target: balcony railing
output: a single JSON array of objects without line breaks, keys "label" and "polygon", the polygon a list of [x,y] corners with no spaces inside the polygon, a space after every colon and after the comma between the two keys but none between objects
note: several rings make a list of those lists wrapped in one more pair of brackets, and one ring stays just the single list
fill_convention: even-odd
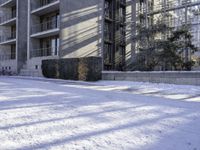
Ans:
[{"label": "balcony railing", "polygon": [[1,43],[12,40],[16,39],[16,32],[10,32],[12,33],[8,35],[4,35],[0,36],[0,43]]},{"label": "balcony railing", "polygon": [[194,1],[188,0],[182,0],[178,1],[172,0],[170,0],[166,2],[166,4],[163,3],[165,2],[159,2],[153,5],[149,5],[148,8],[148,10],[146,10],[145,6],[141,7],[141,10],[137,10],[137,13],[141,12],[144,13],[152,13],[156,12],[161,11],[172,9],[183,8],[188,5],[194,5],[196,2],[196,5],[199,5],[199,0],[192,0]]},{"label": "balcony railing", "polygon": [[31,33],[33,34],[46,31],[51,30],[58,28],[59,28],[59,21],[55,20],[51,20],[53,21],[44,22],[39,24],[37,24],[33,26],[32,25]]},{"label": "balcony railing", "polygon": [[126,0],[120,0],[120,3],[124,5],[126,4]]},{"label": "balcony railing", "polygon": [[36,5],[32,6],[32,10],[34,10],[45,6],[55,2],[59,0],[41,0],[43,1],[39,1]]},{"label": "balcony railing", "polygon": [[0,24],[5,23],[3,22],[7,22],[12,19],[16,18],[16,12],[12,12],[14,13],[12,15],[8,15],[2,16],[0,18]]},{"label": "balcony railing", "polygon": [[53,56],[57,56],[58,55],[59,47],[51,47],[47,48],[37,49],[31,51],[30,53],[30,57],[32,58],[35,57],[42,57]]},{"label": "balcony railing", "polygon": [[10,54],[0,55],[0,61],[14,60],[15,58],[15,54],[13,53],[14,54]]},{"label": "balcony railing", "polygon": [[8,1],[10,0],[0,0],[0,5],[1,5],[7,2]]}]

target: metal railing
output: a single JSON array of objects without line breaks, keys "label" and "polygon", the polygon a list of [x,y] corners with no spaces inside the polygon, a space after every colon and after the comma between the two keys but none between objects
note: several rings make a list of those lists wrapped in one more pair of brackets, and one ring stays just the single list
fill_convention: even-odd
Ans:
[{"label": "metal railing", "polygon": [[0,24],[1,24],[10,20],[16,18],[16,11],[11,14],[13,15],[10,15],[0,16]]},{"label": "metal railing", "polygon": [[39,2],[34,5],[32,5],[32,10],[34,10],[45,6],[55,2],[60,0],[40,0]]},{"label": "metal railing", "polygon": [[151,13],[159,11],[174,9],[178,9],[183,8],[186,6],[192,6],[199,5],[200,3],[200,1],[198,0],[191,1],[189,0],[182,0],[178,1],[173,0],[169,1],[165,2],[167,3],[162,2],[152,5],[148,5],[148,9],[147,10],[145,6],[140,7],[140,10],[137,10],[137,14],[139,12],[147,13]]},{"label": "metal railing", "polygon": [[0,61],[14,60],[15,58],[15,54],[7,54],[3,55],[0,55]]},{"label": "metal railing", "polygon": [[124,5],[126,4],[126,0],[120,0],[120,3]]},{"label": "metal railing", "polygon": [[1,35],[0,38],[0,43],[12,40],[16,39],[16,32],[11,32],[10,34],[6,35]]},{"label": "metal railing", "polygon": [[44,22],[39,24],[33,25],[31,29],[31,33],[33,34],[41,32],[50,30],[54,29],[59,28],[59,21],[55,20],[51,20],[53,21]]},{"label": "metal railing", "polygon": [[10,0],[0,0],[0,5],[1,5],[7,2],[8,1]]},{"label": "metal railing", "polygon": [[48,47],[50,48],[45,48],[37,49],[30,51],[30,56],[31,58],[36,57],[42,57],[53,56],[57,56],[58,55],[59,47]]}]

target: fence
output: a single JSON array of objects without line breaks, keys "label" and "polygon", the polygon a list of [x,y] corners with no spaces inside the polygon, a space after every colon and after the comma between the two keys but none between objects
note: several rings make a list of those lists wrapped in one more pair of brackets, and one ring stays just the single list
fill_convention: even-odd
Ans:
[{"label": "fence", "polygon": [[53,20],[45,22],[39,24],[33,25],[31,29],[31,33],[33,34],[41,32],[50,30],[55,29],[59,27],[59,21],[55,19],[56,20]]}]

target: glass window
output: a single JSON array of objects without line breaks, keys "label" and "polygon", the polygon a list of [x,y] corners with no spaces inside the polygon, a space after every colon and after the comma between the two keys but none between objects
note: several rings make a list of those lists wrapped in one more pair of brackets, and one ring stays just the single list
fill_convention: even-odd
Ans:
[{"label": "glass window", "polygon": [[111,44],[109,44],[105,43],[104,46],[104,62],[105,64],[109,64],[112,63],[112,55]]},{"label": "glass window", "polygon": [[105,22],[104,33],[105,39],[107,40],[111,40],[111,35],[112,29],[111,28],[111,24],[107,22]]},{"label": "glass window", "polygon": [[10,57],[11,59],[15,59],[16,57],[16,45],[11,45],[11,53]]},{"label": "glass window", "polygon": [[112,18],[112,6],[111,1],[106,0],[105,3],[104,14],[105,12],[105,17],[110,18]]}]

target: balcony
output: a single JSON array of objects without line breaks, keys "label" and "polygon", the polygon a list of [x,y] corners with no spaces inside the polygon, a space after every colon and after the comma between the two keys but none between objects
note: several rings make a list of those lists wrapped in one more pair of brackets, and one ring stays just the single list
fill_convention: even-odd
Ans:
[{"label": "balcony", "polygon": [[51,20],[53,21],[44,22],[40,24],[35,24],[37,25],[32,26],[31,31],[31,37],[40,38],[48,37],[49,36],[58,35],[59,33],[59,21],[55,20]]},{"label": "balcony", "polygon": [[16,43],[16,32],[12,32],[12,33],[8,35],[4,35],[0,36],[0,45],[8,45]]},{"label": "balcony", "polygon": [[123,6],[127,5],[126,4],[126,0],[120,0],[120,4]]},{"label": "balcony", "polygon": [[35,5],[32,6],[31,11],[32,9],[31,14],[38,15],[43,15],[54,11],[59,10],[59,6],[60,0],[50,0],[46,1],[41,1]]},{"label": "balcony", "polygon": [[48,48],[44,48],[32,50],[30,53],[30,57],[32,58],[37,57],[47,57],[54,56],[58,56],[59,47],[50,47]]},{"label": "balcony", "polygon": [[7,54],[3,55],[0,55],[0,61],[2,62],[15,60],[15,54]]},{"label": "balcony", "polygon": [[16,5],[16,0],[0,0],[0,6],[3,7],[11,7]]},{"label": "balcony", "polygon": [[0,18],[0,25],[9,26],[16,24],[16,13],[15,13],[12,15],[1,16]]}]

